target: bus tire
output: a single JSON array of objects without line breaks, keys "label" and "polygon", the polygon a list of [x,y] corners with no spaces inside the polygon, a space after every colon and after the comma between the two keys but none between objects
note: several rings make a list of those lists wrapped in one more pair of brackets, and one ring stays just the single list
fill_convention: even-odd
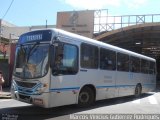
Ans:
[{"label": "bus tire", "polygon": [[140,84],[137,84],[135,90],[135,96],[136,98],[140,97],[142,92],[142,88]]},{"label": "bus tire", "polygon": [[79,94],[78,99],[78,106],[81,107],[86,107],[90,106],[94,103],[95,99],[95,96],[93,90],[89,87],[85,86],[87,87],[82,88],[82,89]]}]

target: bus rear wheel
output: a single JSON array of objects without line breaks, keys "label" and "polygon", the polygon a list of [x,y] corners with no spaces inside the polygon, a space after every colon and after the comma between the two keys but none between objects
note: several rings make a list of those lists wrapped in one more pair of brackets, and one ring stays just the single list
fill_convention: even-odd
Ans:
[{"label": "bus rear wheel", "polygon": [[142,90],[141,85],[139,83],[137,86],[136,84],[135,93],[135,97],[137,98],[141,96]]},{"label": "bus rear wheel", "polygon": [[95,99],[94,95],[95,97],[93,90],[89,87],[84,87],[80,92],[78,99],[78,106],[81,107],[87,107],[93,104],[95,100]]}]

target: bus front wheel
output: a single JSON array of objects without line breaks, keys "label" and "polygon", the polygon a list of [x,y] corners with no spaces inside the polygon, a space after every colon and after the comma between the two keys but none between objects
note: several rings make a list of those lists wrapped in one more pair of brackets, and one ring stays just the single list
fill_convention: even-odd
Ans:
[{"label": "bus front wheel", "polygon": [[135,96],[136,98],[141,96],[142,90],[141,85],[139,83],[137,86],[136,84],[135,92]]},{"label": "bus front wheel", "polygon": [[89,86],[88,88],[87,86],[83,88],[80,92],[78,99],[78,106],[81,107],[87,107],[93,104],[95,100],[95,97],[93,96],[95,96],[93,91]]}]

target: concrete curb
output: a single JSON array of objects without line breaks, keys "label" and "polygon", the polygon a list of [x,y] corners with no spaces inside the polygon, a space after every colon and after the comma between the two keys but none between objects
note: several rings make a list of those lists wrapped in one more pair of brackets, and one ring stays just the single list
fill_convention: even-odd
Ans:
[{"label": "concrete curb", "polygon": [[11,99],[11,96],[0,96],[0,99]]},{"label": "concrete curb", "polygon": [[0,93],[0,99],[11,99],[11,94],[9,93]]}]

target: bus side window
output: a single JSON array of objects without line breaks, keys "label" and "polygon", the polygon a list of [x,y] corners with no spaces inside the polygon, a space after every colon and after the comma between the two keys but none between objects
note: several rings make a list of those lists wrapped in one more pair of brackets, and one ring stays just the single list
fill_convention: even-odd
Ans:
[{"label": "bus side window", "polygon": [[149,72],[149,61],[142,59],[141,60],[141,72],[145,74],[148,74]]},{"label": "bus side window", "polygon": [[116,70],[116,52],[102,48],[100,50],[100,69],[107,70]]},{"label": "bus side window", "polygon": [[155,66],[155,62],[151,62],[150,60],[149,70],[149,74],[155,74],[156,72]]},{"label": "bus side window", "polygon": [[129,70],[129,56],[125,54],[119,53],[117,53],[117,70],[119,71],[123,71],[128,72]]},{"label": "bus side window", "polygon": [[82,68],[97,69],[98,67],[98,55],[99,57],[98,52],[98,47],[96,47],[96,46],[84,43],[82,43],[81,46],[81,66]]},{"label": "bus side window", "polygon": [[55,61],[52,72],[54,75],[58,75],[61,74],[65,75],[76,74],[78,71],[78,47],[74,45],[69,44],[65,44],[65,43],[61,46],[57,46],[56,49]]},{"label": "bus side window", "polygon": [[136,57],[130,56],[130,72],[132,72],[139,73],[140,71],[140,59]]}]

